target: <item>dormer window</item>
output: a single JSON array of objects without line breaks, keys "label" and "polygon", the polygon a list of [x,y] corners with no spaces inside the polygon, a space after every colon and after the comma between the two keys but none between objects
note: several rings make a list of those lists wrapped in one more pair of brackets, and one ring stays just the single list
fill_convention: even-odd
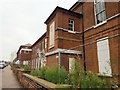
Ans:
[{"label": "dormer window", "polygon": [[106,20],[105,6],[104,0],[95,0],[94,3],[95,16],[96,24],[98,24]]},{"label": "dormer window", "polygon": [[69,18],[68,25],[68,30],[73,31],[74,31],[74,20],[70,19]]},{"label": "dormer window", "polygon": [[24,51],[25,54],[29,54],[29,51]]}]

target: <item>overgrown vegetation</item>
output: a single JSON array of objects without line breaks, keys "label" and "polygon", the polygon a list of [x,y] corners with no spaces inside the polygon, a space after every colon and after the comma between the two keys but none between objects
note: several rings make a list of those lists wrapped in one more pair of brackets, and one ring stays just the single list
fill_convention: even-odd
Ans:
[{"label": "overgrown vegetation", "polygon": [[68,84],[72,85],[74,88],[110,88],[110,84],[104,79],[99,78],[97,74],[94,73],[89,71],[90,72],[86,72],[86,75],[84,71],[80,66],[80,64],[79,66],[76,62],[75,65],[73,72],[72,72],[68,74],[67,83]]},{"label": "overgrown vegetation", "polygon": [[29,65],[25,65],[24,67],[23,65],[24,70],[26,71],[30,71],[31,69]]},{"label": "overgrown vegetation", "polygon": [[93,74],[95,73],[88,71],[90,72],[86,72],[86,76],[84,72],[84,71],[77,62],[76,64],[75,62],[75,66],[73,71],[71,72],[70,73],[65,70],[64,67],[61,67],[59,71],[59,67],[57,65],[53,65],[53,67],[47,68],[44,67],[38,70],[33,70],[31,73],[31,75],[36,76],[51,82],[57,84],[68,84],[73,86],[73,88],[110,88],[110,84],[104,79],[99,78],[97,74]]},{"label": "overgrown vegetation", "polygon": [[65,83],[65,79],[67,78],[67,71],[63,68],[65,67],[61,67],[59,71],[59,67],[56,65],[52,66],[54,67],[48,68],[47,68],[45,76],[45,79],[56,84],[61,84]]},{"label": "overgrown vegetation", "polygon": [[42,69],[41,67],[39,71],[38,69],[38,77],[43,78],[41,79],[45,79],[46,69],[46,67],[42,67]]},{"label": "overgrown vegetation", "polygon": [[49,68],[47,68],[43,67],[38,70],[33,70],[31,71],[31,75],[36,76],[51,82],[57,84],[61,84],[65,83],[65,79],[67,78],[67,71],[63,68],[65,67],[61,67],[59,71],[59,69],[57,65],[53,65],[53,67]]},{"label": "overgrown vegetation", "polygon": [[38,72],[39,74],[39,70],[35,69],[36,70],[32,70],[30,74],[33,76],[39,76]]}]

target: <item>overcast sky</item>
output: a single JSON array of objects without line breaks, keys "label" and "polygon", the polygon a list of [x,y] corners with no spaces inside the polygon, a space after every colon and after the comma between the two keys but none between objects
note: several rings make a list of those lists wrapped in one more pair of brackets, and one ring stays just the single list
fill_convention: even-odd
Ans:
[{"label": "overcast sky", "polygon": [[32,44],[46,31],[46,26],[44,23],[45,21],[49,16],[55,8],[57,6],[59,6],[68,9],[78,0],[0,0],[0,60],[10,60],[10,56],[11,52],[17,51],[20,45],[27,44],[29,43]]}]

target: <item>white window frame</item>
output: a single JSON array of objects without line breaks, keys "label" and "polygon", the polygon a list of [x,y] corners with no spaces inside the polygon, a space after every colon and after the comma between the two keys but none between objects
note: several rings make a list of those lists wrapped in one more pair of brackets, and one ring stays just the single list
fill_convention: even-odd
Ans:
[{"label": "white window frame", "polygon": [[[68,22],[68,29],[69,31],[74,31],[74,20],[73,19],[69,19]],[[72,20],[73,23],[71,23]],[[70,27],[71,24],[72,27]],[[71,30],[71,29],[72,29],[73,30]]]},{"label": "white window frame", "polygon": [[99,74],[102,75],[111,75],[112,73],[111,64],[110,59],[110,55],[109,42],[108,37],[104,37],[106,38],[98,39],[97,42],[97,50],[98,60]]},{"label": "white window frame", "polygon": [[28,61],[23,61],[23,65],[28,65]]},{"label": "white window frame", "polygon": [[[102,0],[94,0],[94,8],[95,20],[95,24],[97,24],[95,25],[100,24],[105,21],[106,21],[106,15],[105,8],[105,4],[104,0],[100,1]],[[98,14],[96,10],[96,8],[97,10],[96,5],[100,3],[104,3],[102,4],[104,8],[103,10],[99,10]],[[104,19],[105,20],[102,20],[98,23],[97,20],[98,20],[97,17],[99,14],[101,19],[102,18],[103,19],[104,16]],[[102,15],[100,14],[105,13]],[[99,6],[98,8],[100,9]],[[96,3],[96,1],[97,1],[97,2]]]},{"label": "white window frame", "polygon": [[49,48],[50,48],[54,47],[54,43],[55,33],[55,21],[53,21],[49,28]]}]

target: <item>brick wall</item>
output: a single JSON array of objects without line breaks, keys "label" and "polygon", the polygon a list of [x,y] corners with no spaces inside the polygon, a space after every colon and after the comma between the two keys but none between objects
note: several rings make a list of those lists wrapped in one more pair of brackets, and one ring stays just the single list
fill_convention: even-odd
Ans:
[{"label": "brick wall", "polygon": [[[89,70],[97,73],[99,72],[98,65],[97,47],[96,40],[101,38],[114,36],[115,35],[120,34],[120,26],[119,28],[120,22],[119,23],[120,19],[120,16],[118,16],[112,19],[107,20],[107,23],[103,23],[105,24],[99,26],[95,28],[92,27],[95,26],[94,5],[93,7],[94,3],[92,2],[86,2],[82,4],[80,4],[74,9],[72,10],[79,13],[81,10],[82,12],[82,6],[83,6],[84,24],[84,31],[85,31],[84,35],[85,39],[83,40],[85,40],[85,44],[89,44],[87,45],[85,45],[85,53],[86,67],[88,72]],[[120,38],[118,35],[117,37],[111,38],[109,38],[110,55],[110,60],[112,69],[112,73],[113,75],[116,74],[116,75],[120,74],[120,72],[118,68],[120,68],[119,64],[118,66],[120,56],[119,53],[119,44]],[[106,2],[105,5],[106,15],[107,19],[115,15],[119,12],[119,8],[117,7],[119,7],[117,2]],[[95,43],[90,43],[93,42]]]}]

